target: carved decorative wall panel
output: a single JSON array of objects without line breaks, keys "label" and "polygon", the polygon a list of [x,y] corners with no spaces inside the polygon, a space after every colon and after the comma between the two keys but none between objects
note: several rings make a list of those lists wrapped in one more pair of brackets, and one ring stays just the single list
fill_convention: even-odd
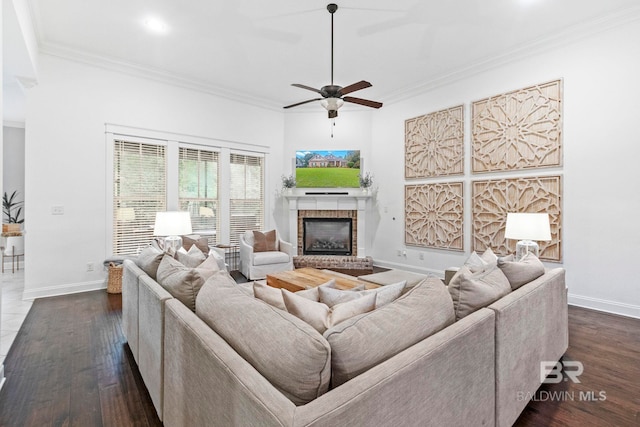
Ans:
[{"label": "carved decorative wall panel", "polygon": [[405,178],[409,179],[461,174],[463,173],[464,147],[463,149],[464,128],[463,105],[405,120]]},{"label": "carved decorative wall panel", "polygon": [[543,167],[560,166],[562,162],[562,96],[561,79],[550,82],[495,96],[472,103],[472,172],[507,171]]},{"label": "carved decorative wall panel", "polygon": [[453,182],[451,183],[441,183],[410,185],[405,185],[405,241],[406,245],[458,250],[463,250],[463,182]]},{"label": "carved decorative wall panel", "polygon": [[495,180],[473,181],[472,186],[472,242],[473,250],[480,252],[489,247],[498,254],[504,254],[515,253],[516,240],[508,240],[504,238],[507,212],[549,213],[552,240],[548,242],[537,242],[540,247],[540,258],[552,261],[561,261],[561,176],[547,176],[543,177],[508,178]]}]

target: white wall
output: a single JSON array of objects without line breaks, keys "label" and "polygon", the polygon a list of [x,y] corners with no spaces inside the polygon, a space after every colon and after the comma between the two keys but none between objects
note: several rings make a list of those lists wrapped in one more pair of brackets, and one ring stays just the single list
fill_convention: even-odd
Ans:
[{"label": "white wall", "polygon": [[[17,201],[24,201],[25,191],[25,132],[24,128],[12,127],[3,126],[4,147],[2,151],[3,155],[3,191],[11,195],[13,191],[18,191],[17,197]],[[24,218],[25,210],[23,206],[21,218]]]},{"label": "white wall", "polygon": [[[279,181],[282,164],[283,113],[245,105],[202,93],[163,84],[49,56],[42,55],[39,64],[39,83],[27,94],[26,171],[26,202],[28,230],[26,237],[25,299],[104,287],[105,272],[99,267],[93,272],[86,272],[88,261],[100,267],[104,259],[111,255],[106,253],[106,170],[105,123],[253,144],[272,146],[271,154],[267,156],[268,171],[267,188],[272,188],[275,179]],[[51,215],[51,208],[56,205],[64,206],[64,215]],[[273,218],[267,218],[268,225],[274,223]]]},{"label": "white wall", "polygon": [[[563,175],[563,265],[566,269],[570,300],[574,304],[640,317],[640,287],[633,271],[640,241],[640,224],[635,217],[640,208],[640,199],[635,188],[640,179],[640,140],[635,125],[640,115],[638,70],[640,66],[640,25],[637,21],[614,30],[610,30],[567,45],[471,76],[404,101],[386,106],[377,113],[373,121],[372,168],[380,185],[378,195],[381,217],[371,253],[378,264],[424,270],[438,271],[463,263],[469,253],[471,232],[470,179],[485,179],[493,176],[485,174],[472,176],[469,171],[470,135],[469,128],[470,102],[490,96],[558,78],[564,79],[564,167],[555,170]],[[465,161],[465,253],[407,248],[408,258],[396,256],[396,249],[405,249],[403,234],[404,179],[403,175],[404,119],[465,103]],[[418,260],[420,251],[424,254],[424,261]],[[459,176],[442,180],[460,180]],[[555,172],[545,168],[544,173]]]}]

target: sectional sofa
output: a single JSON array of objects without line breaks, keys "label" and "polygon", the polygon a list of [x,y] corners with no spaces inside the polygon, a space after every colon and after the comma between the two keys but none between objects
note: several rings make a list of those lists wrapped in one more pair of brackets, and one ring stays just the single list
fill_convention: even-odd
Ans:
[{"label": "sectional sofa", "polygon": [[[323,352],[338,357],[314,336],[311,351],[301,354],[299,341],[313,334],[297,321],[247,294],[223,271],[208,281],[225,282],[218,286],[207,282],[200,292],[195,312],[170,294],[132,261],[125,261],[123,281],[123,330],[157,411],[165,426],[272,426],[396,425],[443,426],[456,425],[511,426],[528,403],[520,397],[534,393],[541,383],[540,361],[558,361],[568,347],[567,300],[564,269],[551,269],[492,303],[456,321],[447,321],[446,326],[338,386],[322,391],[314,382],[331,375],[328,358],[316,377],[310,376],[311,392],[318,389],[318,396],[302,403],[287,392],[287,381],[304,380],[303,375],[292,374],[299,365],[321,360]],[[398,299],[389,311],[392,315],[416,293],[415,288]],[[421,287],[441,299],[444,285],[431,282]],[[434,306],[424,308],[441,320],[450,316]],[[403,323],[397,330],[415,334],[417,328]],[[359,354],[355,348],[353,358],[367,359],[376,349]],[[264,364],[271,364],[286,374],[278,378]],[[281,337],[289,337],[295,344],[288,348]],[[358,324],[368,315],[360,315],[350,325]]]}]

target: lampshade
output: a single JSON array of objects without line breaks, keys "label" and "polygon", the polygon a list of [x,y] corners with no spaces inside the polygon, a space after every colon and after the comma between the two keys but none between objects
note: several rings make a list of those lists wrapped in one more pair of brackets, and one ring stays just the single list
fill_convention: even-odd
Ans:
[{"label": "lampshade", "polygon": [[192,229],[191,220],[189,212],[175,211],[169,211],[165,212],[157,212],[154,227],[154,236],[178,236],[192,233]]},{"label": "lampshade", "polygon": [[548,213],[508,213],[506,223],[505,238],[509,239],[522,240],[551,241],[551,237],[549,217]]}]

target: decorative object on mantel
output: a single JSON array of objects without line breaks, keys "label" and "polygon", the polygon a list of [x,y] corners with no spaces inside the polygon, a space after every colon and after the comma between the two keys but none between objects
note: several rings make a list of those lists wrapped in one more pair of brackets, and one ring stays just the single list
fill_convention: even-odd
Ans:
[{"label": "decorative object on mantel", "polygon": [[343,87],[334,84],[334,28],[333,24],[334,14],[339,7],[332,3],[327,5],[327,9],[331,15],[331,83],[319,89],[300,84],[291,84],[293,86],[312,91],[318,93],[322,97],[308,100],[283,107],[286,109],[312,102],[319,101],[323,107],[327,110],[329,119],[335,119],[338,115],[338,109],[346,102],[358,104],[377,109],[382,107],[383,103],[354,97],[345,96],[343,95],[373,86],[365,80]]},{"label": "decorative object on mantel", "polygon": [[421,178],[463,174],[464,154],[464,105],[454,107],[413,118],[405,121],[405,179]]},{"label": "decorative object on mantel", "polygon": [[282,175],[281,179],[282,181],[282,187],[284,191],[286,194],[290,194],[292,191],[292,189],[296,187],[296,180],[294,175],[293,174],[288,176]]},{"label": "decorative object on mantel", "polygon": [[472,250],[479,252],[491,247],[497,254],[506,255],[515,251],[515,242],[505,239],[506,219],[508,213],[513,212],[548,213],[550,222],[551,241],[540,242],[540,259],[551,261],[561,261],[561,226],[562,222],[561,207],[561,176],[540,176],[536,177],[509,178],[490,180],[476,181],[472,182]]},{"label": "decorative object on mantel", "polygon": [[517,240],[515,261],[520,261],[527,253],[532,253],[539,258],[539,245],[534,241],[550,241],[551,237],[549,217],[548,213],[507,213],[505,232],[505,238]]},{"label": "decorative object on mantel", "polygon": [[179,236],[192,234],[192,225],[189,212],[183,211],[168,211],[166,212],[157,212],[154,227],[154,236],[164,236],[164,245],[165,251],[177,251],[182,245],[182,238]]},{"label": "decorative object on mantel", "polygon": [[359,174],[359,182],[360,188],[364,191],[362,192],[368,193],[370,188],[373,184],[373,175],[369,172],[364,173],[366,174]]},{"label": "decorative object on mantel", "polygon": [[496,171],[509,171],[534,168],[562,166],[562,80],[557,80],[529,87],[480,100],[472,103],[472,173]]},{"label": "decorative object on mantel", "polygon": [[410,185],[405,185],[405,244],[411,246],[427,247],[443,249],[463,250],[464,241],[463,236],[463,182],[452,182],[448,183],[441,183]]}]

